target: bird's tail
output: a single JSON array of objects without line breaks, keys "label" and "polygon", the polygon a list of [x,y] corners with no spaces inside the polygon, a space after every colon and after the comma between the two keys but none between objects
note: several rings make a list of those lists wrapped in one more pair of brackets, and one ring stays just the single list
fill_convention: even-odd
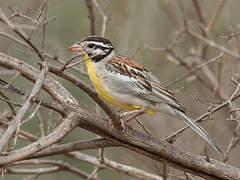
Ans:
[{"label": "bird's tail", "polygon": [[208,143],[217,151],[221,153],[224,153],[221,150],[213,141],[209,136],[206,131],[202,128],[194,121],[183,112],[180,111],[176,109],[174,109],[175,112],[177,117],[181,119],[195,131]]}]

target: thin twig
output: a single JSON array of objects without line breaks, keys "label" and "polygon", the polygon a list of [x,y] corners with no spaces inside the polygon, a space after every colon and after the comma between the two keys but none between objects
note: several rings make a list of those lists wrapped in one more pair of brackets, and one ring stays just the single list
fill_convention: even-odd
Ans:
[{"label": "thin twig", "polygon": [[11,111],[13,116],[16,116],[16,112],[13,105],[9,99],[4,93],[0,91],[0,95],[3,97],[0,97],[0,101],[1,100],[7,103]]},{"label": "thin twig", "polygon": [[219,53],[221,54],[216,57],[212,58],[209,60],[201,64],[196,66],[195,68],[188,72],[180,76],[180,77],[173,81],[167,84],[166,87],[168,87],[180,81],[186,77],[192,74],[203,67],[209,64],[214,62],[224,56],[224,55],[223,53]]},{"label": "thin twig", "polygon": [[5,145],[9,140],[18,127],[21,121],[25,114],[31,106],[32,105],[32,101],[31,101],[40,91],[47,74],[48,70],[48,67],[46,63],[44,61],[43,63],[43,67],[39,75],[39,78],[37,79],[32,91],[28,99],[24,104],[23,106],[19,111],[15,118],[11,122],[8,128],[5,132],[0,139],[0,151],[2,151]]},{"label": "thin twig", "polygon": [[108,141],[102,138],[98,138],[94,139],[89,139],[91,140],[73,142],[64,144],[56,145],[49,147],[39,152],[38,152],[31,157],[32,158],[47,157],[55,155],[67,153],[75,151],[81,151],[89,149],[96,149],[106,147],[112,147],[116,146],[115,144]]},{"label": "thin twig", "polygon": [[156,180],[162,180],[162,177],[158,176],[154,174],[149,173],[143,170],[129,166],[119,163],[109,160],[106,158],[105,157],[104,162],[101,166],[101,164],[97,158],[81,153],[78,152],[68,153],[69,156],[82,161],[88,162],[88,163],[100,166],[102,168],[109,168],[118,170],[118,171],[126,174],[135,178],[141,179]]},{"label": "thin twig", "polygon": [[39,128],[41,133],[41,137],[44,137],[45,135],[44,124],[43,119],[39,111],[38,110],[37,114],[39,121]]},{"label": "thin twig", "polygon": [[91,0],[85,0],[86,5],[88,9],[89,17],[88,15],[90,22],[90,34],[92,35],[96,35],[95,20],[95,18],[93,6],[93,1]]},{"label": "thin twig", "polygon": [[16,93],[20,95],[24,95],[25,93],[19,88],[15,86],[14,86],[7,82],[1,79],[0,80],[0,88],[7,89],[11,90],[11,91]]},{"label": "thin twig", "polygon": [[42,61],[44,60],[44,57],[37,47],[33,44],[23,31],[17,26],[16,26],[10,21],[8,19],[2,11],[0,7],[0,19],[14,32],[26,42],[35,52]]},{"label": "thin twig", "polygon": [[136,118],[136,121],[142,128],[147,134],[153,137],[154,137],[150,131],[145,127],[143,123],[140,119]]},{"label": "thin twig", "polygon": [[[25,47],[32,49],[28,44],[23,41],[20,40],[10,34],[4,32],[0,32],[0,36],[3,36],[8,38],[16,42]],[[52,59],[50,60],[54,60],[62,65],[66,65],[66,63],[62,60],[61,60],[56,56],[54,56],[45,52],[42,54],[47,58]],[[76,67],[72,67],[73,70],[81,74],[81,75],[88,76],[88,74],[80,69]]]},{"label": "thin twig", "polygon": [[[209,112],[203,114],[195,120],[195,122],[199,122],[205,118],[218,111],[229,104],[229,101],[228,100],[226,101],[214,108]],[[170,135],[163,139],[163,141],[166,141],[171,142],[175,141],[177,136],[179,135],[187,129],[189,128],[189,126],[185,126],[185,127],[177,131],[173,134]],[[233,101],[240,97],[240,94],[239,94],[234,97],[232,97],[232,101]]]},{"label": "thin twig", "polygon": [[[239,136],[240,124],[240,122],[238,118],[238,123],[233,134],[233,137],[231,139],[226,151],[224,155],[223,162],[226,162],[228,160],[230,152],[237,144],[237,142],[238,144],[240,140]],[[229,105],[230,109],[232,109],[232,102],[235,96],[239,93],[240,89],[240,83],[238,83],[237,87],[233,93],[227,101]]]},{"label": "thin twig", "polygon": [[[34,159],[30,160],[26,160],[18,162],[13,163],[8,166],[30,165],[51,165],[51,167],[44,168],[30,169],[12,169],[14,168],[8,169],[9,173],[13,173],[28,174],[45,174],[51,172],[55,172],[61,170],[67,171],[75,174],[83,178],[87,178],[89,176],[87,173],[83,172],[77,168],[74,167],[65,162],[54,160],[42,160]],[[99,178],[94,178],[94,177],[90,179],[92,180],[96,180]]]},{"label": "thin twig", "polygon": [[240,60],[240,54],[239,54],[224,47],[217,44],[213,41],[209,40],[210,39],[205,38],[197,33],[189,29],[188,28],[187,32],[194,37],[198,39],[212,47],[219,50],[220,51],[236,59]]},{"label": "thin twig", "polygon": [[[67,60],[67,64],[66,62],[63,67],[62,66],[61,71],[63,71],[68,68],[70,67],[74,67],[72,66],[77,65],[75,64],[71,66],[69,64],[75,59],[79,57],[83,57],[81,56],[83,55],[79,54],[77,55],[76,55],[72,57],[70,58],[72,59]],[[78,63],[79,63],[79,62],[78,61]]]},{"label": "thin twig", "polygon": [[[34,141],[38,140],[38,138],[30,133],[22,130],[19,130],[19,137],[21,134],[21,136],[30,141]],[[1,129],[7,129],[7,128],[9,125],[8,124],[1,121],[0,120],[0,125]]]},{"label": "thin twig", "polygon": [[213,14],[210,19],[207,25],[206,32],[209,33],[211,31],[215,24],[217,19],[219,16],[225,4],[226,0],[221,0],[215,9]]},{"label": "thin twig", "polygon": [[97,8],[100,13],[101,17],[102,15],[103,21],[102,25],[101,36],[103,36],[104,38],[106,30],[106,26],[108,19],[107,17],[100,6],[99,5],[97,1],[98,0],[92,0],[94,4]]},{"label": "thin twig", "polygon": [[42,102],[42,98],[37,105],[35,109],[28,118],[24,119],[20,124],[22,124],[20,126],[25,123],[26,123],[30,120],[34,118],[39,109]]},{"label": "thin twig", "polygon": [[8,99],[4,98],[1,98],[0,96],[0,100],[4,101],[5,102],[9,103],[15,106],[22,107],[22,104],[18,103]]}]

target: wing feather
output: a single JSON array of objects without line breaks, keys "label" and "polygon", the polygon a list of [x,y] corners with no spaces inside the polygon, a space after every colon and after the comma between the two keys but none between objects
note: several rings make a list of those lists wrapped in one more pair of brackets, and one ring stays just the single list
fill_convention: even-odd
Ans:
[{"label": "wing feather", "polygon": [[[117,57],[110,59],[106,65],[106,68],[110,71],[130,78],[125,78],[126,82],[122,83],[121,87],[128,87],[128,88],[125,93],[129,93],[134,94],[134,95],[145,99],[152,102],[153,104],[156,103],[166,103],[178,109],[179,110],[184,112],[183,108],[177,101],[174,97],[164,86],[158,79],[158,78],[145,68],[141,65],[136,63],[137,62],[132,61],[125,57],[121,56],[115,56]],[[124,88],[121,88],[122,89],[118,91],[124,92]],[[131,88],[129,92],[129,84]]]}]

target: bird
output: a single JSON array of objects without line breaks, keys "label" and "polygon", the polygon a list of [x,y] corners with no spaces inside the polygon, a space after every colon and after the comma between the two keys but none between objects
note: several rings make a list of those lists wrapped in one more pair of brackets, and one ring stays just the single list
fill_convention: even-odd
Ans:
[{"label": "bird", "polygon": [[93,85],[101,97],[112,104],[131,111],[139,111],[139,114],[148,113],[153,114],[157,112],[163,112],[176,117],[184,121],[189,126],[218,152],[222,153],[221,149],[215,143],[209,136],[207,132],[201,127],[188,115],[183,107],[176,99],[173,95],[153,73],[143,66],[124,56],[117,55],[114,47],[109,39],[98,36],[89,36],[75,43],[68,49],[71,51],[76,52],[83,57],[84,61],[85,61],[88,73]]}]

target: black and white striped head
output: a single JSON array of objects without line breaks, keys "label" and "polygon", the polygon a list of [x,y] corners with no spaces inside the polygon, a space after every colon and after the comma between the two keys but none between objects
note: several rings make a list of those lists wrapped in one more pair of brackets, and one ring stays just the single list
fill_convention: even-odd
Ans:
[{"label": "black and white striped head", "polygon": [[82,55],[86,54],[93,60],[91,61],[97,62],[101,60],[110,54],[114,49],[114,48],[109,40],[105,38],[101,37],[94,36],[90,36],[84,39],[79,42],[76,42],[69,50],[81,53]]}]

